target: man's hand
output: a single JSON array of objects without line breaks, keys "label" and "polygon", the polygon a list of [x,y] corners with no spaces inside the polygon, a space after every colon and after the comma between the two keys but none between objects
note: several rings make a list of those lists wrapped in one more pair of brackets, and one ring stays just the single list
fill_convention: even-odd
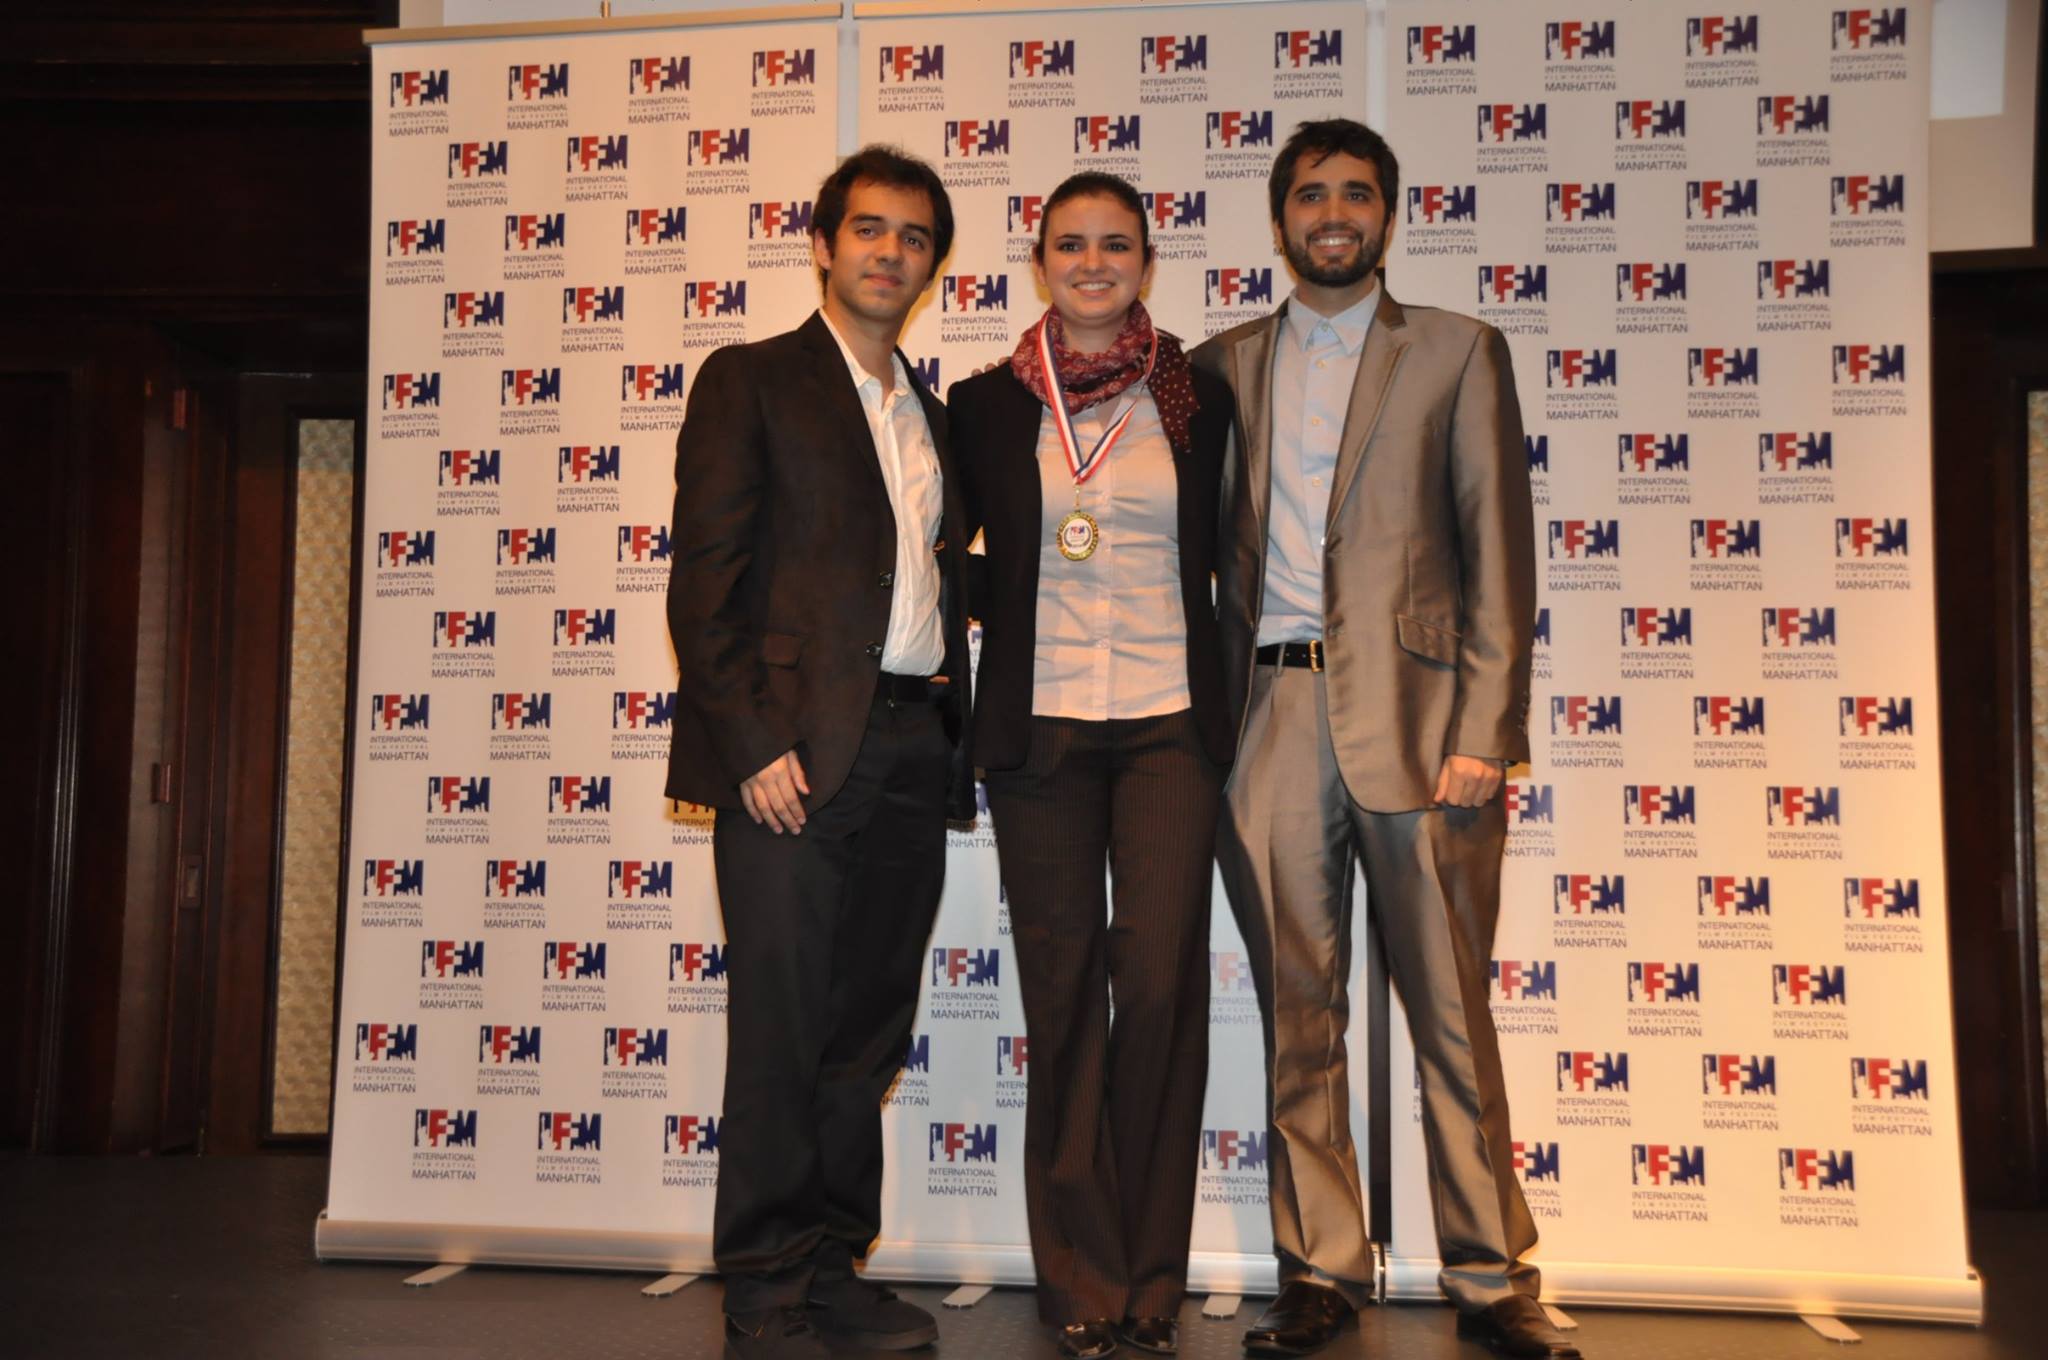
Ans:
[{"label": "man's hand", "polygon": [[806,815],[800,799],[811,792],[799,761],[792,749],[740,784],[740,791],[744,808],[756,824],[767,824],[778,836],[786,829],[793,834],[800,834]]},{"label": "man's hand", "polygon": [[1503,776],[1502,764],[1495,759],[1453,754],[1446,757],[1440,771],[1433,797],[1433,804],[1468,808],[1481,806],[1493,798],[1500,788]]}]

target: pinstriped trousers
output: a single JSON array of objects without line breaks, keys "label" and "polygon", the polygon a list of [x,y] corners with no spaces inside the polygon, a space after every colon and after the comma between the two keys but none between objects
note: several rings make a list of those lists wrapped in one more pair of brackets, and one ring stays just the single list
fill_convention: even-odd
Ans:
[{"label": "pinstriped trousers", "polygon": [[1407,1012],[1421,1082],[1423,1125],[1444,1292],[1462,1310],[1475,1311],[1512,1293],[1539,1293],[1539,1271],[1522,1257],[1537,1243],[1534,1223],[1512,1169],[1507,1096],[1487,995],[1505,832],[1504,804],[1377,813],[1356,805],[1343,782],[1330,740],[1324,674],[1263,664],[1254,669],[1247,716],[1218,843],[1218,864],[1248,952],[1265,1025],[1268,1064],[1270,1209],[1282,1282],[1304,1278],[1335,1289],[1356,1305],[1366,1301],[1371,1274],[1347,1083],[1352,875],[1361,864],[1392,978]]},{"label": "pinstriped trousers", "polygon": [[[1174,1316],[1184,1297],[1208,1050],[1208,938],[1211,867],[1223,772],[1204,754],[1190,710],[1157,717],[1103,722],[1034,717],[1030,757],[1020,769],[986,773],[1030,1046],[1024,1158],[1026,1205],[1042,1320],[1058,1325],[1099,1318]],[[1114,886],[1105,893],[1105,863]]]}]

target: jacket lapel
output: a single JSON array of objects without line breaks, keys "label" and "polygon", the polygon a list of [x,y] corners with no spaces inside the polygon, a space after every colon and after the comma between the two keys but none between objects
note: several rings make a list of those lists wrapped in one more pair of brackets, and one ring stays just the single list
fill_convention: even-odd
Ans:
[{"label": "jacket lapel", "polygon": [[1273,348],[1287,309],[1284,303],[1263,324],[1239,339],[1232,352],[1232,384],[1240,404],[1240,421],[1246,438],[1245,475],[1256,515],[1259,538],[1263,544],[1269,518],[1271,490],[1271,421]]},{"label": "jacket lapel", "polygon": [[1334,525],[1357,474],[1378,420],[1400,358],[1409,342],[1405,334],[1405,312],[1382,287],[1373,323],[1363,347],[1346,414],[1325,525]]},{"label": "jacket lapel", "polygon": [[881,473],[879,455],[857,390],[842,353],[821,312],[814,312],[798,331],[813,360],[805,374],[817,394],[820,416],[834,427],[834,437],[819,441],[828,455],[839,451],[859,464],[852,474],[866,483],[888,504],[887,485]]}]

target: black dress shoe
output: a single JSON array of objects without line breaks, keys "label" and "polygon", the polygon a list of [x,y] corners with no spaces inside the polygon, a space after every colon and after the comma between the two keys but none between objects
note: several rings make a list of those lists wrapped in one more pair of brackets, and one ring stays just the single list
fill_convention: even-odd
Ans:
[{"label": "black dress shoe", "polygon": [[1120,1329],[1122,1338],[1126,1344],[1143,1351],[1160,1355],[1176,1355],[1178,1351],[1178,1325],[1176,1319],[1168,1317],[1143,1317],[1125,1320]]},{"label": "black dress shoe", "polygon": [[1256,1357],[1290,1357],[1306,1355],[1322,1348],[1335,1338],[1355,1311],[1352,1305],[1333,1289],[1302,1280],[1284,1283],[1277,1297],[1244,1335],[1245,1354]]},{"label": "black dress shoe", "polygon": [[908,1350],[934,1344],[939,1336],[935,1320],[928,1312],[899,1298],[893,1291],[855,1275],[832,1280],[814,1280],[808,1296],[808,1319],[815,1328],[864,1349]]},{"label": "black dress shoe", "polygon": [[749,1313],[725,1315],[725,1355],[728,1360],[829,1360],[830,1353],[811,1326],[803,1306],[790,1306]]},{"label": "black dress shoe", "polygon": [[1115,1328],[1108,1319],[1093,1319],[1064,1326],[1059,1333],[1059,1352],[1072,1360],[1101,1360],[1116,1353],[1118,1342]]},{"label": "black dress shoe", "polygon": [[1579,1360],[1582,1354],[1576,1344],[1554,1326],[1538,1301],[1529,1295],[1513,1294],[1477,1312],[1459,1312],[1458,1332],[1479,1340],[1501,1354],[1533,1360]]}]

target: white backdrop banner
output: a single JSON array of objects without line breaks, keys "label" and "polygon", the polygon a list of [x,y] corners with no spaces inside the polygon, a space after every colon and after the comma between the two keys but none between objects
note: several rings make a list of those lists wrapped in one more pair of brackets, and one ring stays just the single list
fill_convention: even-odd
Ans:
[{"label": "white backdrop banner", "polygon": [[[1532,714],[1535,764],[1510,776],[1511,830],[1492,996],[1509,1076],[1517,1166],[1541,1232],[1546,1286],[1564,1300],[1829,1310],[1974,1320],[1980,1303],[1963,1221],[1939,808],[1928,387],[1927,5],[1846,8],[1805,0],[1730,15],[1666,0],[1562,11],[1491,1],[1389,9],[1387,128],[1405,176],[1389,276],[1396,295],[1477,314],[1509,335],[1536,490],[1542,613]],[[1434,1293],[1435,1252],[1410,1056],[1397,1043],[1393,1292]]]}]

